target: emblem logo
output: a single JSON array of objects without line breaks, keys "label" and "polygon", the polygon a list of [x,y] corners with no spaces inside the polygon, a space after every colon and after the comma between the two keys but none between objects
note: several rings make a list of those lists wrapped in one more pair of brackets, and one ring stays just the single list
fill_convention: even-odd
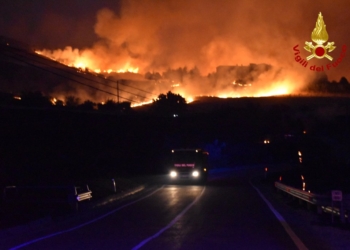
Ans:
[{"label": "emblem logo", "polygon": [[312,41],[316,43],[314,46],[312,42],[305,42],[306,46],[305,45],[304,49],[310,52],[312,52],[312,54],[305,59],[309,60],[315,57],[316,58],[321,59],[325,57],[331,61],[334,59],[331,56],[326,53],[331,52],[337,47],[335,45],[334,47],[334,42],[328,42],[326,46],[322,45],[328,40],[328,34],[326,28],[326,26],[323,19],[322,13],[320,12],[317,19],[315,28],[314,29],[311,34],[311,37]]}]

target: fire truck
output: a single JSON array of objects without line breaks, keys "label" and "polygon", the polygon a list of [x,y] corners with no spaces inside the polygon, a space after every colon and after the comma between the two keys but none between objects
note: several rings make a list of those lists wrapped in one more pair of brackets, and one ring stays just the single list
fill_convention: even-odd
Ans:
[{"label": "fire truck", "polygon": [[185,180],[192,181],[205,182],[208,177],[208,170],[209,166],[208,159],[209,153],[201,149],[173,149],[171,152],[171,157],[169,169],[169,177],[171,181]]}]

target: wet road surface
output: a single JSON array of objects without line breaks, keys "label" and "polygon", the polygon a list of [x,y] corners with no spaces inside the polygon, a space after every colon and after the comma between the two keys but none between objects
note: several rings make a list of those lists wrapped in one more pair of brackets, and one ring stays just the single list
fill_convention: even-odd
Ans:
[{"label": "wet road surface", "polygon": [[234,177],[214,179],[206,185],[164,185],[153,191],[121,204],[87,221],[55,228],[48,231],[38,232],[34,234],[24,234],[19,237],[10,238],[1,244],[4,249],[137,249],[299,249],[296,245],[276,217],[256,190],[246,179]]}]

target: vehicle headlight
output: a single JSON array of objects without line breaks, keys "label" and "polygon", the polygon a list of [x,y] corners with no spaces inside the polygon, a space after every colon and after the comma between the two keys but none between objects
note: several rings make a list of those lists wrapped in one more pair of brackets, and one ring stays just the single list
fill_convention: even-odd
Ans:
[{"label": "vehicle headlight", "polygon": [[194,177],[198,177],[199,176],[199,172],[195,170],[195,171],[192,172],[192,176]]},{"label": "vehicle headlight", "polygon": [[171,177],[176,177],[177,176],[177,172],[175,171],[171,171],[170,174]]}]

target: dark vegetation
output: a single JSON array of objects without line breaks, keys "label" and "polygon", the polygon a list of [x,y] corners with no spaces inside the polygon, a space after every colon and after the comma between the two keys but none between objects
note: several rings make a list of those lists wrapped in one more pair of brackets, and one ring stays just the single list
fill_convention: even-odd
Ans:
[{"label": "dark vegetation", "polygon": [[185,113],[186,112],[187,104],[185,98],[178,94],[175,94],[169,91],[167,94],[160,94],[157,99],[153,100],[153,103],[152,108],[153,112],[157,114],[168,115],[181,115]]},{"label": "dark vegetation", "polygon": [[[91,84],[90,80],[101,81],[100,77],[91,75],[82,82],[81,74],[86,77],[83,71],[67,67],[37,56],[27,47],[24,51],[22,46],[9,50],[7,46],[0,51],[0,190],[9,185],[90,185],[114,178],[120,183],[128,177],[157,174],[165,174],[168,157],[172,148],[203,148],[210,153],[209,157],[212,168],[260,164],[264,166],[282,165],[292,166],[292,171],[283,172],[284,181],[300,188],[301,184],[300,176],[304,175],[308,188],[322,192],[337,188],[349,193],[350,139],[350,84],[344,76],[339,82],[330,82],[325,75],[321,74],[312,82],[307,85],[303,91],[325,97],[297,97],[243,98],[235,99],[201,98],[188,105],[182,96],[169,92],[158,96],[151,105],[138,108],[131,108],[131,103],[106,100],[103,104],[77,98],[73,95],[66,96],[64,100],[57,100],[48,95],[60,87],[63,93],[75,93],[76,86]],[[220,80],[226,82],[230,77],[242,84],[253,82],[250,72],[264,72],[271,69],[270,65],[251,65],[244,67],[218,67],[217,72],[207,76],[214,82]],[[10,216],[0,206],[0,215],[3,221],[2,227],[13,224],[16,217],[19,223],[29,219],[28,213],[37,218],[47,213],[42,213],[34,206],[31,213],[25,205],[25,212],[21,209],[13,209],[14,215]],[[185,69],[169,70],[162,75],[158,73],[146,74],[144,78],[157,81],[164,77],[180,82],[184,76],[199,76],[199,71]],[[93,194],[95,198],[107,190],[100,185],[96,185]],[[91,97],[96,97],[97,90],[83,87]],[[281,173],[271,176],[271,181],[275,181]],[[298,150],[302,152],[302,163],[299,162]],[[0,37],[0,45],[6,44]],[[127,186],[123,183],[119,188]]]},{"label": "dark vegetation", "polygon": [[0,92],[0,105],[6,106],[12,108],[29,108],[42,109],[44,108],[54,110],[65,110],[88,111],[95,111],[93,110],[121,113],[131,112],[131,102],[121,102],[119,103],[113,100],[108,100],[102,104],[103,103],[96,103],[89,100],[83,101],[82,103],[80,99],[73,96],[67,96],[64,101],[60,100],[57,100],[52,97],[43,95],[40,91],[25,91],[15,95],[11,93]]},{"label": "dark vegetation", "polygon": [[[98,185],[92,186],[100,180],[123,180],[138,176],[158,174],[165,174],[167,159],[172,148],[203,148],[209,151],[211,167],[231,167],[255,164],[262,164],[262,170],[264,166],[287,165],[294,167],[287,175],[291,184],[300,185],[300,174],[304,175],[310,190],[341,189],[345,192],[349,192],[349,149],[350,121],[349,98],[333,97],[284,97],[225,99],[213,98],[202,98],[190,104],[183,104],[181,96],[170,93],[158,96],[162,104],[156,101],[147,107],[133,108],[126,104],[106,102],[106,109],[90,102],[85,103],[86,107],[81,105],[54,105],[40,93],[26,93],[31,98],[15,99],[10,94],[2,94],[0,100],[0,187],[11,185],[78,185],[89,184],[95,198],[107,190]],[[14,215],[9,216],[8,210],[0,210],[1,216],[6,217],[4,226],[11,226],[47,215],[47,209],[26,206],[26,217],[20,208],[13,209]],[[303,163],[299,164],[298,151],[303,152]],[[55,209],[53,213],[61,214],[67,210],[60,210]],[[312,179],[319,187],[312,186]],[[76,99],[72,97],[72,103],[76,103]],[[277,180],[276,174],[271,181]]]},{"label": "dark vegetation", "polygon": [[[313,175],[329,172],[337,174],[339,169],[347,171],[350,160],[349,154],[350,116],[349,104],[350,84],[344,76],[339,82],[330,82],[325,74],[317,73],[317,77],[302,90],[313,95],[320,95],[326,97],[295,97],[247,98],[234,99],[202,98],[188,105],[180,95],[169,92],[158,96],[150,106],[138,108],[131,108],[131,103],[106,100],[104,104],[78,98],[73,95],[66,96],[64,100],[57,100],[48,95],[58,89],[63,93],[75,93],[79,89],[83,88],[87,95],[98,99],[96,94],[106,90],[105,78],[63,65],[35,54],[31,48],[0,37],[0,140],[0,186],[9,185],[57,183],[75,183],[93,178],[142,175],[162,172],[166,154],[173,148],[200,147],[209,150],[213,167],[253,164],[294,164]],[[272,69],[270,65],[260,64],[251,64],[247,66],[219,66],[216,73],[207,76],[214,81],[231,82],[236,79],[243,84],[252,82],[252,72],[265,72]],[[196,76],[200,74],[196,68],[189,71],[185,68],[177,70],[169,70],[162,75],[158,73],[147,73],[145,79],[158,80],[163,77],[180,83],[185,75]],[[303,163],[298,165],[298,150],[303,151]],[[92,82],[102,89],[91,88]],[[269,140],[270,144],[263,144],[264,140]]]},{"label": "dark vegetation", "polygon": [[[15,99],[10,94],[2,93],[0,99],[0,150],[1,186],[12,185],[53,184],[79,183],[98,178],[130,177],[138,175],[163,173],[166,157],[172,148],[204,148],[209,150],[212,167],[254,164],[292,164],[300,168],[306,169],[315,176],[328,172],[335,173],[340,169],[346,171],[350,160],[349,153],[350,99],[346,98],[318,97],[286,97],[230,99],[204,98],[187,105],[180,96],[170,92],[165,95],[160,95],[148,109],[131,109],[129,104],[110,101],[100,106],[88,101],[78,105],[73,96],[71,103],[65,106],[53,105],[50,100],[39,93],[28,93],[22,95],[20,100]],[[297,151],[303,151],[303,163],[299,164]],[[268,140],[270,144],[264,144],[264,140]],[[174,117],[174,113],[180,114]]]},{"label": "dark vegetation", "polygon": [[311,93],[316,93],[329,95],[332,94],[344,95],[345,94],[349,95],[350,93],[350,85],[348,81],[345,77],[340,77],[342,78],[338,81],[340,82],[333,81],[329,81],[327,75],[325,74],[317,74],[317,77],[311,82],[310,82],[308,86],[306,86],[305,90]]}]

